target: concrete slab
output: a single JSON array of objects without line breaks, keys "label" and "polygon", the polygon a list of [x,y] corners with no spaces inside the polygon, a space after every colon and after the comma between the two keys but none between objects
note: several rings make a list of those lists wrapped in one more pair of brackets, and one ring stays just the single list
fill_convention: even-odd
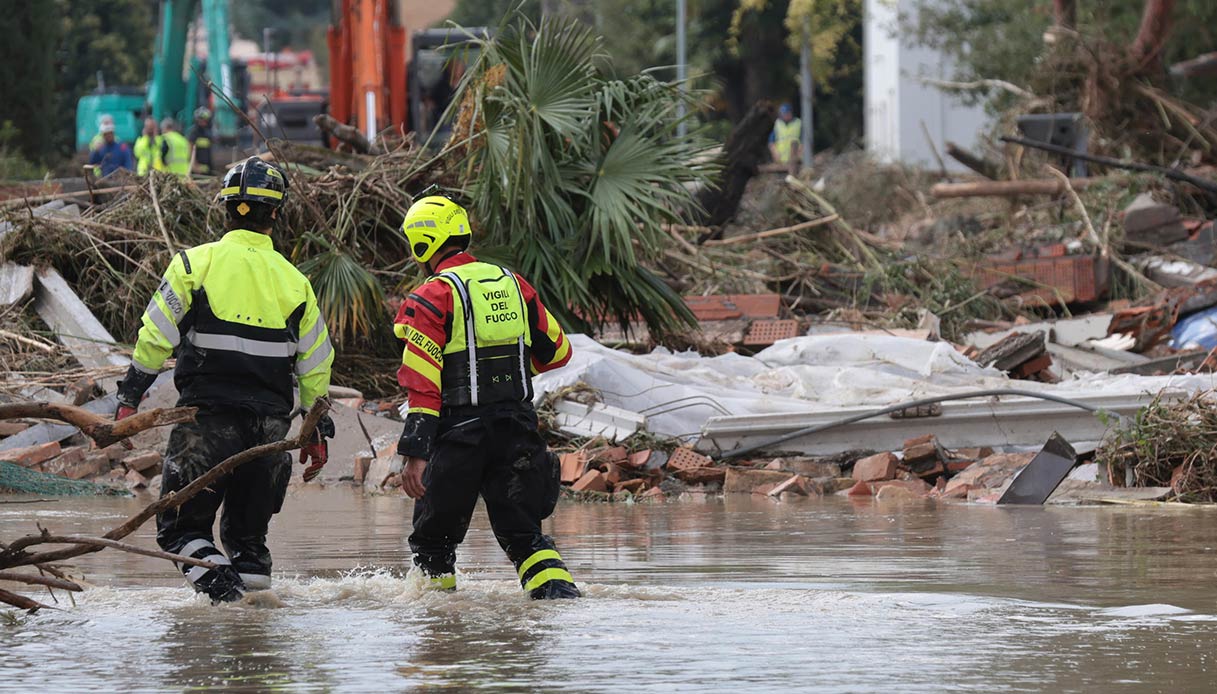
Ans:
[{"label": "concrete slab", "polygon": [[[1079,444],[1102,440],[1110,425],[1091,412],[1058,403],[1021,398],[1004,397],[999,400],[991,399],[942,403],[942,416],[898,419],[876,417],[802,436],[775,446],[774,450],[799,452],[808,455],[827,455],[858,448],[860,441],[873,450],[901,451],[905,440],[929,433],[935,434],[943,445],[952,449],[986,446],[1039,447],[1057,430]],[[807,428],[826,425],[851,416],[871,412],[875,408],[849,408],[840,410],[800,413],[711,417],[703,427],[698,449],[716,455],[723,455],[742,448],[767,442],[773,438]],[[1089,405],[1130,418],[1154,399],[1152,393],[1134,396],[1110,396],[1098,395],[1078,399]],[[1184,393],[1168,391],[1162,395],[1167,400],[1180,398]],[[1106,420],[1114,424],[1114,417]]]},{"label": "concrete slab", "polygon": [[[109,332],[97,319],[56,270],[48,268],[37,273],[34,308],[43,321],[52,329],[59,341],[67,347],[80,364],[86,368],[125,367],[130,364],[129,358],[118,352],[115,340]],[[116,390],[118,377],[99,379],[99,384],[107,393]]]},{"label": "concrete slab", "polygon": [[7,262],[0,266],[0,307],[6,307],[23,302],[33,293],[34,285],[34,268],[30,266],[22,266],[11,262]]}]

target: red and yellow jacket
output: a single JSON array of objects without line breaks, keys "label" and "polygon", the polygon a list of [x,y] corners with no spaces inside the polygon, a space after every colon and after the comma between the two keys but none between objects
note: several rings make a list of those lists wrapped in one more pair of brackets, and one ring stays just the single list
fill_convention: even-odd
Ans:
[{"label": "red and yellow jacket", "polygon": [[[490,359],[501,357],[502,363],[519,364],[522,382],[507,396],[501,388],[491,397],[478,402],[476,394],[479,390],[475,379],[473,406],[494,404],[508,398],[521,401],[532,401],[531,376],[564,366],[571,358],[570,343],[556,320],[543,305],[536,291],[526,280],[503,269],[480,262],[468,252],[456,252],[439,263],[434,274],[403,302],[395,319],[394,333],[406,343],[397,381],[407,390],[409,407],[404,431],[397,450],[405,456],[429,457],[439,418],[446,407],[471,405],[467,397],[458,397],[455,383],[447,382],[465,376],[463,395],[469,395],[468,373],[470,369],[466,346],[474,329],[474,311],[468,310],[471,285],[463,285],[458,275],[503,273],[498,286],[508,286],[512,296],[501,303],[485,304],[494,307],[503,306],[506,316],[519,318],[519,325],[527,327],[518,343],[478,348]],[[511,311],[522,304],[523,312]]]}]

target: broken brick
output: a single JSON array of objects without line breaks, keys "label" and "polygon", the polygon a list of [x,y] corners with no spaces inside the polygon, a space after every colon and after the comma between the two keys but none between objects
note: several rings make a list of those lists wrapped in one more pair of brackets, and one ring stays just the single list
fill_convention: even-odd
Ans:
[{"label": "broken brick", "polygon": [[136,470],[129,470],[125,475],[124,479],[127,489],[132,490],[146,488],[148,482],[146,478]]},{"label": "broken brick", "polygon": [[691,485],[697,484],[724,483],[727,472],[727,469],[723,468],[707,467],[700,467],[679,470],[674,473],[677,478]]},{"label": "broken brick", "polygon": [[674,450],[667,462],[667,467],[674,470],[681,470],[693,468],[710,466],[712,462],[710,458],[694,451],[692,449],[680,447]]},{"label": "broken brick", "polygon": [[853,479],[864,482],[894,479],[897,469],[897,458],[889,451],[857,460],[854,465],[852,475]]},{"label": "broken brick", "polygon": [[629,492],[633,494],[638,494],[646,484],[644,480],[640,479],[633,479],[629,480],[625,480],[616,484],[613,491],[616,493],[625,492]]},{"label": "broken brick", "polygon": [[873,492],[871,485],[867,482],[863,481],[857,481],[855,485],[846,491],[846,495],[851,497],[860,496],[871,496]]},{"label": "broken brick", "polygon": [[31,468],[55,457],[61,453],[62,449],[58,442],[50,442],[45,444],[4,451],[0,451],[0,460],[11,462],[24,467]]},{"label": "broken brick", "polygon": [[658,501],[664,500],[666,494],[658,487],[652,487],[640,495],[640,499]]},{"label": "broken brick", "polygon": [[94,451],[84,455],[83,460],[76,464],[65,469],[61,474],[67,478],[77,480],[97,476],[110,470],[110,462],[107,455],[99,451]]},{"label": "broken brick", "polygon": [[159,452],[151,451],[137,451],[123,458],[122,463],[129,470],[133,470],[147,476],[150,474],[159,474],[162,461],[162,457]]},{"label": "broken brick", "polygon": [[782,462],[779,458],[778,460],[774,460],[765,465],[763,469],[772,470],[782,470]]},{"label": "broken brick", "polygon": [[589,470],[573,484],[572,489],[579,492],[590,491],[605,492],[609,489],[603,473],[597,470]]},{"label": "broken brick", "polygon": [[751,493],[768,485],[769,489],[788,480],[791,476],[788,472],[758,469],[725,468],[723,483],[723,493]]},{"label": "broken brick", "polygon": [[614,486],[621,482],[624,477],[624,473],[623,469],[619,464],[610,462],[605,464],[603,471],[604,476],[607,484]]},{"label": "broken brick", "polygon": [[909,439],[904,442],[902,448],[905,450],[934,442],[936,438],[934,434],[927,434]]},{"label": "broken brick", "polygon": [[926,497],[926,493],[921,493],[903,486],[889,485],[882,486],[875,495],[876,499],[882,501],[919,499]]},{"label": "broken brick", "polygon": [[586,464],[586,456],[582,451],[563,454],[560,459],[560,479],[562,483],[571,484],[579,480],[584,472]]},{"label": "broken brick", "polygon": [[601,449],[595,452],[592,458],[592,464],[597,467],[602,469],[602,466],[609,464],[615,464],[619,465],[625,463],[628,459],[626,448],[619,446]]},{"label": "broken brick", "polygon": [[799,475],[793,475],[787,480],[775,486],[772,490],[768,492],[768,496],[777,496],[785,492],[792,492],[798,494],[807,494],[806,490],[802,486],[801,482],[803,478]]},{"label": "broken brick", "polygon": [[84,461],[88,449],[82,446],[76,446],[67,448],[62,450],[61,454],[52,459],[45,462],[41,465],[41,471],[50,474],[65,476],[65,471],[74,467]]},{"label": "broken brick", "polygon": [[630,454],[624,464],[627,467],[634,469],[640,469],[645,467],[652,454],[651,450],[647,449]]},{"label": "broken brick", "polygon": [[966,499],[973,487],[969,484],[961,482],[959,483],[952,482],[947,485],[945,489],[941,492],[941,498],[961,498]]},{"label": "broken brick", "polygon": [[1038,374],[1048,369],[1052,366],[1053,362],[1051,355],[1047,354],[1043,354],[1018,366],[1010,373],[1017,378],[1027,378]]},{"label": "broken brick", "polygon": [[28,429],[31,425],[23,422],[9,421],[2,421],[0,424],[0,437],[6,437],[18,434]]},{"label": "broken brick", "polygon": [[98,385],[94,378],[86,376],[76,381],[65,390],[65,396],[68,402],[74,406],[80,407],[94,398],[95,394],[99,392]]}]

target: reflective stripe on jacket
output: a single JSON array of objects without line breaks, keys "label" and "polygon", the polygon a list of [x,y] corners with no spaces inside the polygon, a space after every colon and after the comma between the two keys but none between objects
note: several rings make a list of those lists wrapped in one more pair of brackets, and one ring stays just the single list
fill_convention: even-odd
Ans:
[{"label": "reflective stripe on jacket", "polygon": [[[409,404],[405,437],[407,454],[428,457],[442,408],[472,406],[475,392],[478,407],[503,402],[529,402],[533,394],[531,376],[567,365],[572,355],[570,343],[558,323],[526,279],[497,266],[477,261],[471,254],[460,251],[439,262],[437,272],[406,298],[395,319],[394,333],[405,342],[398,382],[407,389]],[[474,355],[468,348],[471,333],[474,337]],[[518,306],[521,315],[512,316]]]},{"label": "reflective stripe on jacket", "polygon": [[268,235],[245,230],[233,230],[218,241],[177,253],[143,316],[133,360],[136,369],[155,374],[174,350],[179,351],[175,377],[182,405],[240,406],[263,416],[287,416],[293,409],[293,376],[298,380],[301,406],[307,408],[328,391],[333,351],[310,281],[275,250]]},{"label": "reflective stripe on jacket", "polygon": [[138,176],[146,176],[150,170],[163,170],[163,165],[161,157],[162,140],[160,136],[154,136],[140,135],[135,142],[133,150],[136,161]]},{"label": "reflective stripe on jacket", "polygon": [[454,293],[450,337],[443,349],[444,358],[441,378],[444,407],[474,406],[509,401],[531,401],[533,393],[528,365],[531,359],[531,338],[528,321],[528,313],[517,278],[506,269],[488,263],[474,262],[437,274],[438,280],[448,283]]},{"label": "reflective stripe on jacket", "polygon": [[789,162],[791,154],[792,145],[797,145],[801,140],[801,119],[795,118],[788,122],[777,119],[774,126],[775,147],[777,151],[777,162],[784,164]]},{"label": "reflective stripe on jacket", "polygon": [[189,142],[182,134],[175,131],[167,131],[162,137],[163,141],[162,154],[164,170],[181,177],[188,177],[190,173],[190,165],[191,147]]}]

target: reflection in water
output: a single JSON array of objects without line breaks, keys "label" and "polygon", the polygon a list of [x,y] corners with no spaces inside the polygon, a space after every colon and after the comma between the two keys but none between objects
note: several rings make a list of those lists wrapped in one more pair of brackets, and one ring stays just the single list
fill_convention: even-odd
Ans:
[{"label": "reflection in water", "polygon": [[[463,691],[467,690],[670,691],[674,689],[862,691],[1208,691],[1217,630],[1211,586],[1217,518],[1207,509],[1005,508],[828,499],[778,503],[741,496],[654,506],[563,504],[544,529],[555,536],[588,593],[587,599],[561,604],[534,603],[524,598],[480,510],[459,558],[463,589],[455,594],[432,593],[407,568],[410,502],[399,497],[363,497],[347,489],[313,488],[296,489],[270,531],[276,562],[276,589],[247,603],[213,608],[185,587],[172,566],[158,560],[110,552],[81,558],[79,566],[97,586],[78,597],[78,606],[0,625],[0,689],[19,690]],[[139,507],[137,500],[91,499],[25,506],[0,504],[0,538],[28,532],[36,521],[61,532],[98,532]],[[132,541],[154,547],[150,528]]]}]

